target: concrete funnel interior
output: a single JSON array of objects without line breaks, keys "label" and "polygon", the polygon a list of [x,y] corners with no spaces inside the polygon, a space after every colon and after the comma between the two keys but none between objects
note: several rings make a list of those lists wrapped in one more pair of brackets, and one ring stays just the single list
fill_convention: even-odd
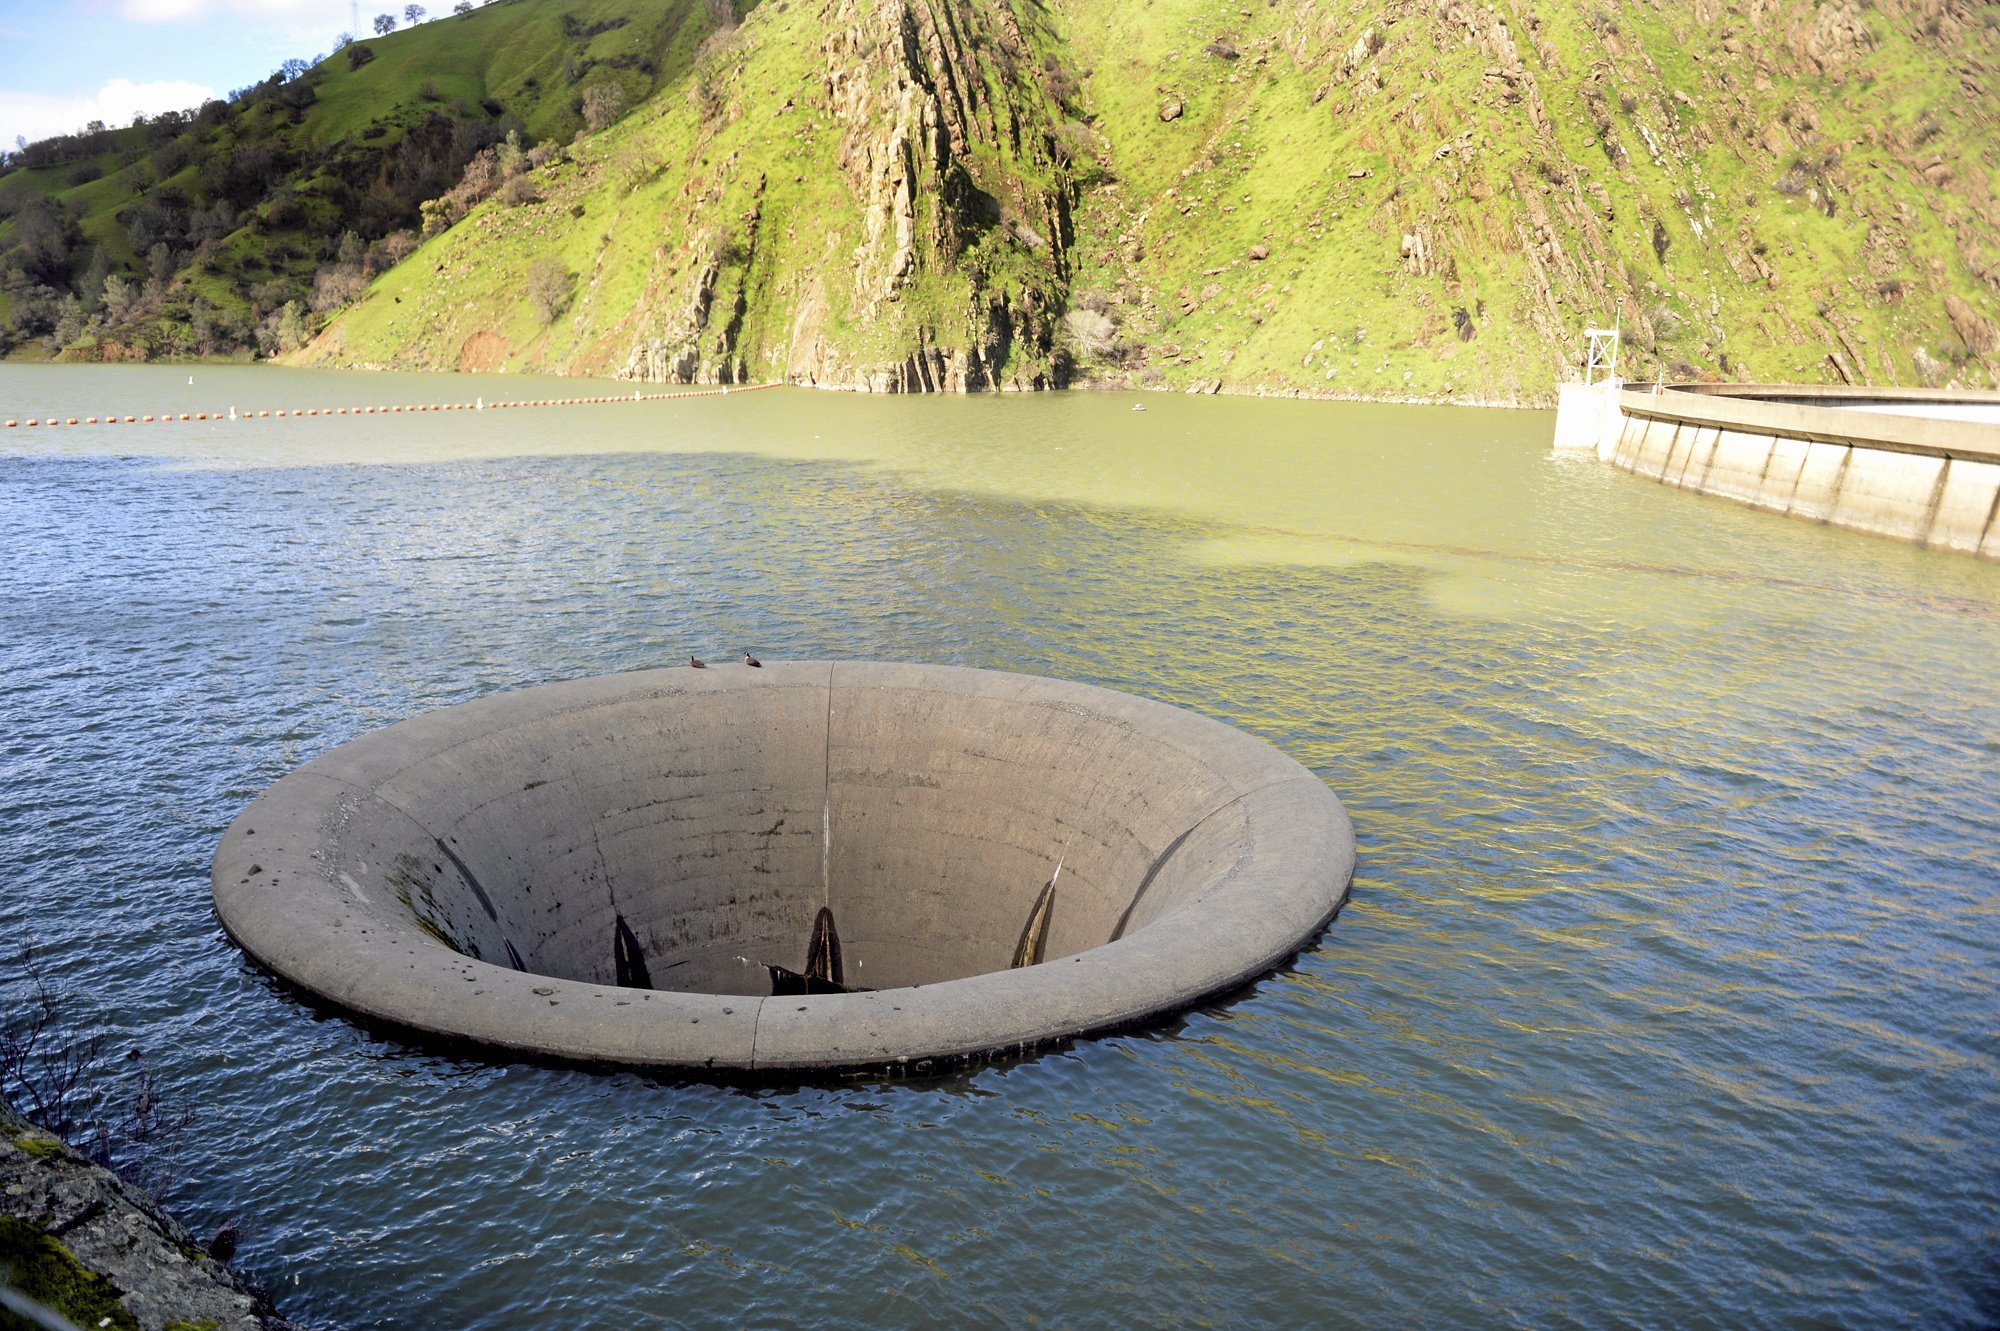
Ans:
[{"label": "concrete funnel interior", "polygon": [[735,1072],[933,1065],[1130,1025],[1237,986],[1284,960],[1327,923],[1347,895],[1353,838],[1338,801],[1315,776],[1264,742],[1182,710],[1085,685],[951,667],[817,662],[652,671],[534,688],[428,714],[356,739],[277,782],[231,825],[212,866],[217,910],[230,934],[258,961],[314,996],[406,1029],[555,1058]]}]

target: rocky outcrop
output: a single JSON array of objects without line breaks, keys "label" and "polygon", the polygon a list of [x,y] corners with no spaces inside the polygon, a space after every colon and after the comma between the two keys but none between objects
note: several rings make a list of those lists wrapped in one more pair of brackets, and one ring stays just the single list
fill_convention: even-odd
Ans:
[{"label": "rocky outcrop", "polygon": [[0,1100],[0,1269],[12,1269],[14,1287],[82,1326],[110,1326],[152,1331],[203,1326],[218,1331],[298,1331],[294,1324],[280,1316],[263,1293],[204,1251],[191,1234],[146,1194],[26,1123]]},{"label": "rocky outcrop", "polygon": [[[786,107],[814,115],[839,133],[832,162],[851,202],[843,248],[802,272],[758,252],[764,188],[761,178],[737,225],[706,232],[691,227],[677,271],[678,292],[658,326],[635,346],[622,372],[628,377],[680,383],[742,381],[750,364],[780,363],[789,381],[885,393],[1058,387],[1067,373],[1056,342],[1068,279],[1072,191],[1049,134],[1050,110],[1040,81],[1017,74],[1038,68],[1013,9],[959,0],[835,0],[824,8],[820,83],[809,103]],[[743,345],[747,286],[762,262],[798,292],[783,345]],[[726,162],[690,215],[716,212],[729,192],[731,164]],[[979,62],[997,60],[1017,77],[986,78]],[[896,348],[871,354],[868,343]]]},{"label": "rocky outcrop", "polygon": [[2000,352],[2000,326],[1979,314],[1968,302],[1955,294],[1947,293],[1944,298],[1944,307],[1952,327],[1969,351],[1976,356],[1985,357]]},{"label": "rocky outcrop", "polygon": [[[1126,49],[1127,9],[1109,0],[790,0],[764,4],[707,48],[682,87],[535,174],[541,203],[480,209],[389,276],[321,341],[334,358],[415,367],[460,363],[480,330],[514,330],[503,367],[678,382],[786,382],[879,392],[1023,389],[1082,382],[1397,399],[1533,401],[1577,365],[1582,327],[1617,324],[1627,375],[2000,383],[2000,156],[1991,44],[1962,5],[1935,0],[1714,0],[1554,9],[1520,0],[1286,0],[1214,11],[1194,0],[1153,0],[1149,30],[1178,34],[1166,48]],[[558,319],[524,319],[527,266],[555,245],[599,255],[575,304]]]}]

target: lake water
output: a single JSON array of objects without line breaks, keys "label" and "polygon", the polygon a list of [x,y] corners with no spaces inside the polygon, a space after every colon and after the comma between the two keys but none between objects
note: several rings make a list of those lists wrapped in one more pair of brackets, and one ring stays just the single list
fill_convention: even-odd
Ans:
[{"label": "lake water", "polygon": [[[0,942],[34,941],[47,971],[194,1110],[169,1199],[200,1231],[235,1216],[249,1233],[239,1260],[295,1318],[323,1328],[863,1325],[1975,1326],[2000,1313],[2000,567],[1783,519],[1548,454],[1550,414],[1128,395],[891,400],[783,390],[701,400],[481,413],[0,431]],[[1077,678],[1190,707],[1272,740],[1348,802],[1361,848],[1352,904],[1290,968],[1168,1025],[935,1081],[734,1089],[440,1056],[312,1011],[245,964],[213,920],[206,865],[223,827],[269,781],[358,732],[494,690],[748,650],[767,658],[906,658]],[[575,383],[272,371],[0,366],[0,418],[466,400],[580,391]]]}]

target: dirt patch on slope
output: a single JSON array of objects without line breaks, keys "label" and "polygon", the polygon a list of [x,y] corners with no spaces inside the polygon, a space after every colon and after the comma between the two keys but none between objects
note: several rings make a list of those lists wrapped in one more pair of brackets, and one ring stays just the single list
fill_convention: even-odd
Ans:
[{"label": "dirt patch on slope", "polygon": [[497,371],[503,366],[508,350],[508,344],[502,336],[490,330],[479,330],[467,337],[459,349],[456,369],[468,373]]}]

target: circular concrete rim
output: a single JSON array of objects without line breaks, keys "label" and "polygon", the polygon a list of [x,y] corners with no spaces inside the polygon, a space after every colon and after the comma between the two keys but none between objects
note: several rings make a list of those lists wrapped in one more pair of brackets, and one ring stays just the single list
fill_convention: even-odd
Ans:
[{"label": "circular concrete rim", "polygon": [[[301,991],[369,1021],[416,1034],[534,1058],[724,1075],[792,1075],[854,1070],[926,1070],[1138,1026],[1238,988],[1289,960],[1330,922],[1347,898],[1355,856],[1352,827],[1337,797],[1307,769],[1265,741],[1180,708],[1076,682],[960,667],[821,661],[645,671],[532,687],[430,712],[353,739],[282,778],[250,804],[224,834],[210,869],[215,908],[227,934],[257,963]],[[841,689],[891,688],[965,693],[1034,706],[1095,712],[1170,745],[1224,778],[1229,796],[1161,852],[1163,861],[1213,815],[1234,805],[1245,828],[1198,897],[1121,939],[1039,965],[909,988],[809,997],[768,997],[636,990],[515,970],[471,958],[433,940],[410,917],[394,917],[357,877],[341,838],[357,808],[399,771],[472,738],[557,714],[725,687],[790,687]]]}]

